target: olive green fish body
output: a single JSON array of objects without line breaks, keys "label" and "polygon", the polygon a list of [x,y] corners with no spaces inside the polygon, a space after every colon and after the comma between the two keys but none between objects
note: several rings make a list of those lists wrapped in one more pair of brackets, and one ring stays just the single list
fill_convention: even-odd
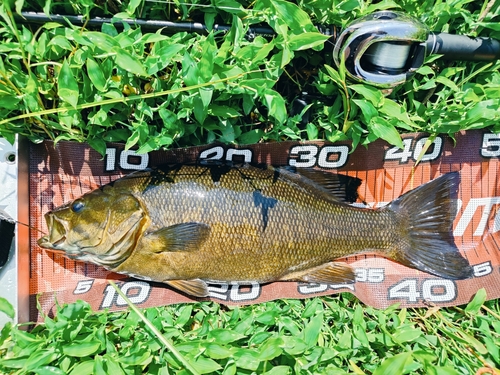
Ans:
[{"label": "olive green fish body", "polygon": [[[470,277],[470,266],[457,250],[450,233],[455,212],[452,195],[457,183],[456,173],[434,181],[406,194],[383,209],[356,208],[338,198],[345,193],[343,185],[323,172],[308,170],[306,176],[286,170],[245,165],[238,167],[215,164],[202,166],[189,165],[134,173],[48,214],[47,221],[52,233],[38,241],[42,247],[65,251],[67,256],[100,264],[111,270],[150,280],[166,282],[190,294],[203,296],[207,294],[206,282],[267,282],[279,280],[294,280],[337,283],[354,281],[354,273],[350,266],[333,260],[362,252],[375,252],[414,268],[449,278]],[[94,245],[82,245],[86,232],[94,234]],[[89,214],[85,221],[77,220],[86,210]],[[63,223],[62,217],[74,215],[73,219]]]}]

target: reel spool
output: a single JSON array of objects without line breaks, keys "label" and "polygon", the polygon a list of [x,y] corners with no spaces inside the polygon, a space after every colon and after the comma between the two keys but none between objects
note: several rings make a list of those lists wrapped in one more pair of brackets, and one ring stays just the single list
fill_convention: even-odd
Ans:
[{"label": "reel spool", "polygon": [[423,63],[426,55],[426,42],[430,33],[428,27],[418,20],[402,13],[391,11],[380,11],[357,20],[347,26],[337,39],[333,52],[334,60],[338,67],[343,63],[346,69],[346,74],[353,80],[360,82],[367,83],[380,88],[389,88],[397,86],[408,80]]}]

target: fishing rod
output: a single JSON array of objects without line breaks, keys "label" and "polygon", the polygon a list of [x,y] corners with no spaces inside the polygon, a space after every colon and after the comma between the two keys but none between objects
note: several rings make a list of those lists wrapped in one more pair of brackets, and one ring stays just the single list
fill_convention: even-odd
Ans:
[{"label": "fishing rod", "polygon": [[[336,26],[317,26],[319,32],[331,36],[329,43],[333,44],[333,58],[338,67],[344,64],[347,76],[353,80],[381,88],[392,88],[400,85],[409,80],[424,63],[425,57],[436,54],[450,60],[479,61],[493,61],[500,58],[500,40],[484,37],[473,37],[430,31],[428,27],[415,17],[394,11],[379,11],[361,18],[351,23],[341,32]],[[194,22],[177,22],[158,20],[132,19],[119,19],[95,17],[86,19],[82,16],[58,15],[50,15],[34,12],[22,12],[15,18],[21,23],[42,23],[52,22],[97,28],[105,24],[111,24],[122,28],[124,24],[134,27],[140,27],[145,30],[159,30],[168,34],[183,32],[207,34],[211,31],[225,33],[229,32],[231,25],[214,25],[210,31],[205,24]],[[271,38],[277,34],[271,27],[249,27],[246,35],[249,40],[259,35]]]}]

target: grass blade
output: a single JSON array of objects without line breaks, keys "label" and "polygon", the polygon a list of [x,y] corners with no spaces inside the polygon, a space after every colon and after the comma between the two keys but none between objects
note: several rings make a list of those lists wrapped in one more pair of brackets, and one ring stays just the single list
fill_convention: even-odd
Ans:
[{"label": "grass blade", "polygon": [[119,295],[125,300],[128,305],[141,319],[145,324],[156,336],[165,346],[186,368],[189,371],[194,375],[199,375],[198,371],[186,360],[170,341],[167,340],[162,334],[145,316],[126,296],[114,282],[110,280],[109,282]]}]

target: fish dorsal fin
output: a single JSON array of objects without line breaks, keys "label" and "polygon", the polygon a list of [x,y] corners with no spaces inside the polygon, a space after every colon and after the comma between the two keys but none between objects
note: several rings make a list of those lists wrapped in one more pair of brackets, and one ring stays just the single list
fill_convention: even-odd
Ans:
[{"label": "fish dorsal fin", "polygon": [[355,273],[352,267],[345,263],[335,262],[330,262],[319,266],[296,273],[288,275],[280,280],[290,280],[301,281],[309,283],[330,284],[334,284],[355,283]]},{"label": "fish dorsal fin", "polygon": [[207,283],[200,279],[194,279],[190,280],[168,280],[164,282],[182,292],[192,296],[199,297],[206,297],[209,295]]},{"label": "fish dorsal fin", "polygon": [[361,184],[361,179],[345,175],[327,172],[310,168],[281,167],[276,169],[282,178],[286,179],[304,189],[308,192],[324,199],[337,202],[352,203],[356,201],[358,197],[357,189]]},{"label": "fish dorsal fin", "polygon": [[210,226],[204,223],[192,222],[182,223],[166,227],[150,233],[145,236],[145,240],[148,241],[148,250],[155,253],[166,251],[172,252],[177,251],[194,251],[198,249],[208,236],[210,231]]}]

